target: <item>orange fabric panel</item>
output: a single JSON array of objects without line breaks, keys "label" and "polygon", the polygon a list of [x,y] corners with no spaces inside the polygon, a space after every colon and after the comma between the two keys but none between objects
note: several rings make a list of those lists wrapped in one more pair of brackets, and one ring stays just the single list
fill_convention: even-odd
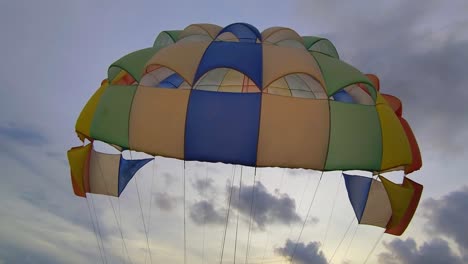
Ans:
[{"label": "orange fabric panel", "polygon": [[401,117],[402,115],[402,104],[400,100],[396,97],[391,95],[385,94],[381,94],[393,110],[397,116]]},{"label": "orange fabric panel", "polygon": [[386,233],[398,236],[402,235],[408,226],[412,219],[419,203],[423,189],[423,186],[405,177],[403,182],[403,186],[411,188],[414,190],[412,198],[408,207],[404,215],[401,219],[399,223],[391,228],[387,227],[385,233]]},{"label": "orange fabric panel", "polygon": [[323,170],[325,163],[328,145],[329,135],[329,108],[327,100],[312,100],[308,99],[287,97],[269,94],[263,94],[260,122],[260,126],[257,159],[257,166],[271,166],[301,168],[305,168],[319,170]]},{"label": "orange fabric panel", "polygon": [[170,89],[139,86],[136,92],[133,103],[130,117],[129,140],[130,148],[134,149],[155,155],[184,159],[184,148],[185,126],[186,115],[190,90]]},{"label": "orange fabric panel", "polygon": [[380,91],[380,81],[378,77],[376,75],[372,74],[365,74],[368,79],[373,83],[375,88],[376,88],[377,91]]},{"label": "orange fabric panel", "polygon": [[404,118],[400,117],[400,121],[402,125],[408,139],[410,146],[412,158],[412,162],[409,165],[405,166],[405,173],[408,174],[415,171],[420,169],[422,166],[422,159],[419,147],[415,136],[410,126],[406,120]]},{"label": "orange fabric panel", "polygon": [[75,195],[82,197],[86,197],[86,190],[87,192],[85,180],[88,174],[88,170],[87,161],[89,158],[92,144],[87,144],[89,145],[71,148],[67,153],[67,157],[68,159],[71,172],[71,179],[73,188]]}]

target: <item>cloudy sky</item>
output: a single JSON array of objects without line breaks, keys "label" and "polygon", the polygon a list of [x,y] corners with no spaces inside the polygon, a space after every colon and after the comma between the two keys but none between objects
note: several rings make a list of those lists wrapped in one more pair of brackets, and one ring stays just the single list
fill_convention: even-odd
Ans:
[{"label": "cloudy sky", "polygon": [[[160,158],[144,167],[119,200],[96,196],[86,200],[73,196],[65,152],[79,143],[74,133],[74,124],[81,109],[106,75],[108,65],[126,53],[150,46],[160,30],[181,29],[192,23],[211,23],[223,26],[240,21],[249,23],[262,30],[272,26],[288,26],[302,35],[326,36],[336,45],[342,59],[366,73],[374,73],[380,76],[382,91],[398,96],[403,101],[404,115],[416,133],[423,156],[423,168],[410,176],[425,186],[420,206],[408,230],[399,239],[385,234],[381,240],[382,229],[356,225],[339,172],[324,174],[307,220],[307,212],[320,176],[318,172],[298,170],[257,169],[255,193],[258,203],[253,215],[250,204],[254,181],[254,169],[220,164],[187,163],[186,216],[188,263],[216,263],[223,256],[223,263],[244,262],[247,256],[250,263],[283,263],[294,252],[294,263],[362,263],[369,254],[369,263],[468,263],[468,180],[465,169],[468,158],[468,17],[468,1],[386,1],[206,1],[70,1],[0,1],[1,60],[0,73],[0,165],[2,169],[0,189],[0,263],[183,263],[183,195],[182,188],[183,162]],[[306,224],[300,239],[298,235],[305,220]]]}]

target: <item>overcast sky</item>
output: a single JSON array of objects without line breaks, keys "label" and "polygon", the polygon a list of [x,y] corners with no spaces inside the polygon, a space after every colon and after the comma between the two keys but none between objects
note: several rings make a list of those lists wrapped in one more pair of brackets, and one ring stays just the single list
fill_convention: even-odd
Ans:
[{"label": "overcast sky", "polygon": [[[342,59],[366,73],[375,73],[381,78],[381,91],[400,97],[405,115],[418,139],[423,158],[423,168],[410,176],[425,187],[420,206],[411,225],[401,238],[383,235],[368,263],[468,263],[468,234],[465,226],[468,221],[468,180],[465,169],[468,155],[468,1],[385,1],[206,1],[102,1],[17,0],[0,2],[1,62],[0,69],[0,165],[2,169],[0,188],[0,263],[118,263],[125,262],[144,263],[147,245],[151,247],[152,263],[183,263],[183,223],[182,162],[160,158],[144,167],[138,175],[138,190],[134,180],[130,183],[120,201],[99,196],[87,200],[73,196],[65,151],[79,144],[74,132],[74,124],[83,106],[106,76],[108,65],[129,52],[151,46],[158,33],[168,29],[182,29],[193,23],[211,23],[225,26],[234,22],[247,22],[262,30],[272,26],[290,27],[302,35],[326,36],[334,43]],[[236,246],[238,263],[243,263],[247,253],[251,263],[279,263],[295,251],[294,263],[328,263],[333,256],[333,263],[362,263],[384,230],[356,225],[339,172],[325,173],[300,241],[296,241],[320,174],[312,171],[269,169],[257,170],[258,212],[252,219],[248,202],[253,188],[253,168],[243,168],[242,188],[239,195],[241,168],[219,164],[187,163],[187,207],[187,247],[194,264],[218,262],[224,239],[224,263],[232,263]],[[230,214],[225,240],[223,231],[228,210]],[[233,200],[230,209],[226,201],[232,188]],[[239,222],[239,243],[235,243],[235,231]],[[330,199],[330,191],[339,193],[336,199]],[[249,236],[252,242],[248,250],[246,242]],[[115,224],[120,217],[122,226]],[[249,235],[249,222],[253,226]]]}]

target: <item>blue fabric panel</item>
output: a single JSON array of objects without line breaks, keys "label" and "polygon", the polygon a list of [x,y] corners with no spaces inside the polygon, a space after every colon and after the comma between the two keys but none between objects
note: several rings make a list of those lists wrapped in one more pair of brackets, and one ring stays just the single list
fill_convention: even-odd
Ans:
[{"label": "blue fabric panel", "polygon": [[355,103],[352,97],[344,90],[340,90],[340,91],[334,94],[333,97],[335,100],[336,101],[348,103]]},{"label": "blue fabric panel", "polygon": [[351,175],[345,174],[343,173],[348,194],[348,196],[359,223],[360,222],[366,205],[369,192],[372,180],[372,178],[365,177],[361,176]]},{"label": "blue fabric panel", "polygon": [[184,80],[179,74],[175,73],[174,73],[160,82],[158,85],[158,87],[169,88],[177,88],[182,84]]},{"label": "blue fabric panel", "polygon": [[133,177],[138,170],[146,164],[154,159],[154,158],[135,160],[128,160],[124,159],[121,155],[120,159],[118,185],[118,195],[120,196],[121,193],[124,189],[128,183]]},{"label": "blue fabric panel", "polygon": [[256,162],[260,115],[261,97],[261,93],[236,93],[216,92],[197,90],[192,90],[189,101],[186,123],[185,140],[185,160],[191,160],[240,164],[250,166],[255,166]]},{"label": "blue fabric panel", "polygon": [[262,87],[262,45],[257,43],[222,42],[212,42],[205,52],[196,72],[194,83],[204,74],[209,71],[216,68],[229,68],[234,69],[246,75],[260,88]]},{"label": "blue fabric panel", "polygon": [[219,32],[217,36],[218,36],[226,32],[229,32],[233,34],[238,38],[240,42],[248,42],[255,43],[258,38],[261,42],[261,34],[258,30],[258,29],[251,25],[246,23],[236,23],[229,25],[224,28]]}]

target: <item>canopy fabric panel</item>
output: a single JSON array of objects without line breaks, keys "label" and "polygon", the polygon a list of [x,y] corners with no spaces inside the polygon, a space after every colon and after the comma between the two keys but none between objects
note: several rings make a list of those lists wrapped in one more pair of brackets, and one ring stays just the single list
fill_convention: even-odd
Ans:
[{"label": "canopy fabric panel", "polygon": [[403,216],[400,221],[397,225],[393,224],[391,228],[387,226],[387,228],[385,232],[390,234],[399,236],[403,234],[406,229],[411,221],[414,214],[419,203],[423,190],[423,186],[410,179],[405,177],[403,181],[403,186],[409,188],[413,189],[413,194],[409,204]]},{"label": "canopy fabric panel", "polygon": [[[182,159],[236,163],[255,166],[303,167],[322,170],[339,170],[356,169],[379,172],[386,170],[405,168],[408,173],[421,168],[419,148],[408,124],[401,116],[401,102],[395,97],[379,94],[379,79],[373,74],[365,75],[339,59],[331,42],[319,37],[301,37],[291,29],[279,27],[267,29],[261,34],[253,25],[236,23],[223,28],[210,24],[193,24],[180,31],[164,31],[158,37],[153,47],[129,54],[111,65],[109,80],[104,82],[82,111],[75,127],[80,139],[98,139],[122,149],[130,148],[150,154]],[[216,143],[224,144],[233,137],[237,145],[229,144],[232,150],[221,150],[214,147]],[[223,132],[208,131],[209,127]],[[241,117],[236,111],[246,115]]]},{"label": "canopy fabric panel", "polygon": [[110,85],[103,94],[96,109],[91,128],[91,136],[96,139],[98,139],[108,143],[115,144],[125,148],[129,148],[128,136],[130,112],[133,99],[136,90],[136,86],[130,86]]},{"label": "canopy fabric panel", "polygon": [[290,41],[294,41],[298,43],[303,47],[304,47],[304,45],[302,37],[297,33],[293,30],[288,28],[282,27],[272,27],[267,29],[262,32],[262,39],[264,43],[268,43],[277,44],[283,41],[290,40]]},{"label": "canopy fabric panel", "polygon": [[180,30],[172,30],[170,31],[163,31],[158,35],[153,44],[153,47],[156,51],[160,49],[170,45],[176,42],[179,38],[179,36],[182,31]]},{"label": "canopy fabric panel", "polygon": [[86,138],[91,138],[91,128],[94,116],[99,103],[101,98],[108,86],[108,82],[104,80],[98,90],[94,93],[85,106],[82,110],[76,122],[75,129],[79,136],[82,141]]},{"label": "canopy fabric panel", "polygon": [[161,50],[157,53],[147,62],[146,67],[146,72],[148,72],[152,65],[164,66],[172,70],[182,76],[191,86],[192,84],[201,59],[210,42],[180,43],[178,42],[166,48]]},{"label": "canopy fabric panel", "polygon": [[226,32],[229,32],[236,36],[240,43],[241,42],[245,42],[256,43],[258,39],[259,40],[261,41],[262,40],[262,36],[258,30],[259,29],[257,29],[251,25],[246,23],[235,23],[230,25],[229,25],[222,29],[218,34],[218,36]]},{"label": "canopy fabric panel", "polygon": [[231,68],[243,73],[251,79],[258,87],[262,87],[262,45],[255,43],[248,43],[242,42],[238,43],[232,42],[212,42],[205,52],[196,72],[193,83],[196,83],[200,77],[209,71],[218,68]]},{"label": "canopy fabric panel", "polygon": [[350,201],[359,223],[361,221],[368,199],[369,193],[370,187],[371,189],[372,178],[365,177],[361,176],[350,175],[343,173],[344,178],[346,187],[348,193],[348,197]]},{"label": "canopy fabric panel", "polygon": [[382,162],[380,171],[384,171],[390,169],[403,165],[409,165],[412,161],[411,150],[407,136],[398,118],[393,111],[388,105],[378,104],[376,107],[380,120],[382,135],[383,150],[382,155]]},{"label": "canopy fabric panel", "polygon": [[259,127],[261,93],[216,93],[205,91],[193,90],[190,95],[189,106],[188,104],[185,137],[185,160],[199,160],[239,164],[250,166],[256,166],[257,146],[257,142]]},{"label": "canopy fabric panel", "polygon": [[412,185],[407,184],[402,185],[394,183],[382,176],[379,176],[385,188],[389,198],[391,204],[392,210],[392,216],[387,226],[387,229],[391,229],[399,226],[409,207],[415,191],[412,187]]},{"label": "canopy fabric panel", "polygon": [[160,89],[152,87],[139,86],[135,95],[130,117],[130,147],[153,155],[157,155],[182,159],[185,157],[184,152],[184,142],[187,108],[190,92],[190,90],[168,89]]},{"label": "canopy fabric panel", "polygon": [[105,195],[118,197],[118,180],[119,172],[120,154],[110,154],[98,152],[92,149],[90,154],[89,173],[89,177],[90,193],[97,194],[101,194]]},{"label": "canopy fabric panel", "polygon": [[87,144],[86,146],[82,146],[71,148],[67,153],[67,155],[71,172],[71,176],[72,184],[75,195],[83,197],[86,197],[86,190],[84,180],[86,174],[88,169],[86,165],[87,165],[87,161],[89,157],[92,146],[92,144]]},{"label": "canopy fabric panel", "polygon": [[310,75],[314,78],[325,88],[325,83],[319,66],[312,56],[309,55],[307,51],[295,48],[275,46],[273,45],[263,45],[263,77],[264,87],[268,87],[272,83],[278,79],[287,75],[297,73],[302,73]]},{"label": "canopy fabric panel", "polygon": [[144,72],[145,66],[147,62],[157,51],[155,48],[148,48],[140,50],[131,53],[123,57],[112,64],[110,66],[108,70],[108,79],[111,83],[122,69],[132,76],[134,80],[139,81]]},{"label": "canopy fabric panel", "polygon": [[329,101],[330,105],[330,137],[327,160],[325,170],[371,170],[380,171],[382,152],[382,141],[379,116],[374,106],[351,104],[333,101]]},{"label": "canopy fabric panel", "polygon": [[410,126],[407,121],[403,118],[401,118],[403,117],[399,118],[401,125],[402,125],[410,145],[411,151],[412,162],[408,165],[405,168],[405,173],[408,174],[420,169],[422,166],[422,159],[420,150],[415,136]]},{"label": "canopy fabric panel", "polygon": [[386,191],[382,183],[382,182],[373,179],[369,191],[368,197],[364,211],[359,223],[362,224],[371,225],[386,228],[387,225],[392,215],[392,211],[391,204]]},{"label": "canopy fabric panel", "polygon": [[323,38],[310,36],[303,37],[303,38],[306,49],[312,52],[319,52],[326,55],[330,56],[334,58],[339,59],[339,55],[335,47],[332,43],[332,42],[327,39]]},{"label": "canopy fabric panel", "polygon": [[291,98],[274,95],[264,94],[262,98],[262,104],[258,145],[257,166],[272,166],[316,169],[323,170],[325,162],[329,138],[329,111],[328,102],[324,100],[311,100],[299,98]]},{"label": "canopy fabric panel", "polygon": [[[320,67],[323,78],[326,84],[325,88],[326,88],[328,95],[331,96],[339,90],[349,85],[357,83],[365,83],[371,85],[373,85],[366,76],[356,69],[348,64],[344,62],[339,60],[317,52],[312,52],[313,57],[315,58],[317,62]],[[374,99],[375,97],[375,91],[372,90],[371,93]]]},{"label": "canopy fabric panel", "polygon": [[120,157],[119,165],[118,186],[118,195],[119,197],[129,182],[137,172],[137,171],[149,162],[154,160],[154,158],[142,159],[138,159],[134,160],[132,159],[128,160],[123,158],[121,154]]}]

